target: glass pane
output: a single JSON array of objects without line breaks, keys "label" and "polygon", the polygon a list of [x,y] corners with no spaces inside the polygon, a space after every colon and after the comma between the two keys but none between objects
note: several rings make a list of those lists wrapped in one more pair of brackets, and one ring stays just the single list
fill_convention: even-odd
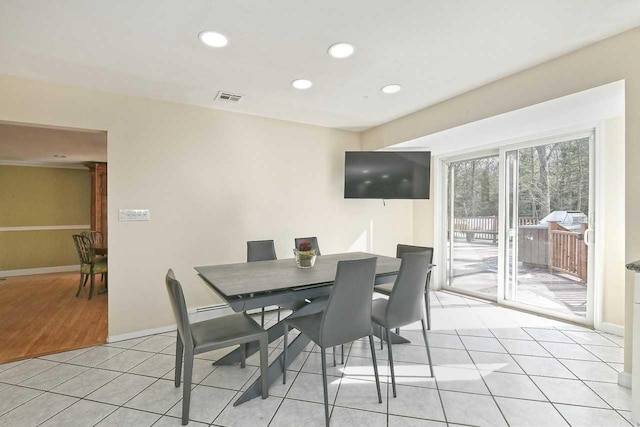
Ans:
[{"label": "glass pane", "polygon": [[499,182],[499,156],[481,158],[449,163],[448,168],[448,273],[448,285],[475,292],[495,296],[497,292],[498,274],[498,226]]},{"label": "glass pane", "polygon": [[585,317],[587,309],[587,273],[588,249],[584,239],[585,232],[588,226],[590,184],[589,137],[565,142],[542,145],[510,152],[507,157],[515,159],[513,163],[508,165],[508,180],[513,184],[515,191],[510,194],[512,240],[508,246],[512,267],[509,271],[512,288],[506,293],[506,297],[520,302],[569,315]]}]

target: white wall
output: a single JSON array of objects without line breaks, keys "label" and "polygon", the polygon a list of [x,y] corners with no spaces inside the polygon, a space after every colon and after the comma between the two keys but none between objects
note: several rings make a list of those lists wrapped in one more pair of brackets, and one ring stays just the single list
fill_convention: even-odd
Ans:
[{"label": "white wall", "polygon": [[[385,208],[380,201],[343,200],[344,150],[360,150],[360,135],[356,133],[265,118],[107,93],[4,76],[0,76],[0,120],[108,131],[109,197],[109,335],[113,336],[173,324],[173,320],[163,281],[167,268],[174,268],[185,289],[186,298],[190,307],[209,305],[219,301],[194,273],[193,266],[246,261],[246,240],[273,238],[280,258],[291,257],[294,236],[318,235],[323,253],[353,250],[367,250],[393,256],[397,242],[413,242],[412,205],[410,201],[390,201]],[[118,222],[118,208],[150,208],[150,222]]]},{"label": "white wall", "polygon": [[602,186],[602,199],[595,202],[602,205],[604,218],[601,222],[603,229],[603,258],[602,281],[603,299],[602,303],[603,321],[617,326],[624,327],[625,312],[625,247],[624,243],[625,235],[625,211],[624,207],[625,175],[625,117],[616,117],[603,122],[603,147],[599,154],[603,155],[602,164],[604,170],[600,182]]}]

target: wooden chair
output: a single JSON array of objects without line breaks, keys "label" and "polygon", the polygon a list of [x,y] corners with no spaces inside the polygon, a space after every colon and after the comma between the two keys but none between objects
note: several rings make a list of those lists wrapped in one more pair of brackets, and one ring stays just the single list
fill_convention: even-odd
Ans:
[{"label": "wooden chair", "polygon": [[78,297],[82,287],[86,285],[87,279],[90,279],[90,287],[88,299],[91,300],[94,291],[95,275],[99,273],[103,275],[105,287],[107,286],[108,278],[107,263],[106,258],[96,258],[94,249],[89,238],[82,235],[73,235],[75,245],[79,258],[81,266],[80,271],[80,280],[76,296]]}]

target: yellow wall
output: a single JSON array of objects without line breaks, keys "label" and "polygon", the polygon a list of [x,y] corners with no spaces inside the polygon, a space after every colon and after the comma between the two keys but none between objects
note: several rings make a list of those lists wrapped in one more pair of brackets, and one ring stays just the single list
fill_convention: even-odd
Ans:
[{"label": "yellow wall", "polygon": [[[173,103],[121,95],[0,75],[0,121],[31,123],[107,131],[109,174],[109,335],[113,336],[175,324],[164,284],[167,268],[173,268],[183,285],[189,307],[204,306],[221,301],[195,274],[194,266],[246,261],[246,240],[275,239],[278,257],[291,258],[294,237],[317,235],[324,254],[360,249],[393,256],[397,242],[412,242],[412,202],[399,200],[388,202],[386,207],[378,200],[345,200],[343,196],[344,180],[344,150],[360,150],[360,134],[351,132]],[[118,208],[149,208],[151,220],[147,222],[118,222]]]},{"label": "yellow wall", "polygon": [[[85,170],[73,169],[30,167],[0,165],[0,227],[83,225],[88,225],[90,221],[90,181],[89,172]],[[71,236],[79,230],[46,230],[44,231],[0,231],[0,271],[74,265],[79,264]]]},{"label": "yellow wall", "polygon": [[[640,212],[640,193],[637,189],[640,181],[640,93],[640,38],[640,27],[629,31],[494,82],[362,133],[363,149],[376,149],[405,141],[557,98],[619,80],[625,80],[625,99],[626,105],[625,128],[626,141],[625,148],[625,189],[624,193],[625,207],[625,257],[627,261],[640,260],[640,223],[636,219]],[[627,271],[625,285],[625,372],[631,372],[631,361],[633,326],[632,318],[633,284],[633,274]]]}]

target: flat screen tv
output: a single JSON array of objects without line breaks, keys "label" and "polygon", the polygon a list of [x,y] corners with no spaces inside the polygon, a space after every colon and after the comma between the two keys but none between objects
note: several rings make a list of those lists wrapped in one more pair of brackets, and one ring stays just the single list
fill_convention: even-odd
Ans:
[{"label": "flat screen tv", "polygon": [[345,152],[345,184],[344,197],[362,199],[429,199],[430,179],[430,167],[431,153],[423,151],[383,151],[363,152]]}]

